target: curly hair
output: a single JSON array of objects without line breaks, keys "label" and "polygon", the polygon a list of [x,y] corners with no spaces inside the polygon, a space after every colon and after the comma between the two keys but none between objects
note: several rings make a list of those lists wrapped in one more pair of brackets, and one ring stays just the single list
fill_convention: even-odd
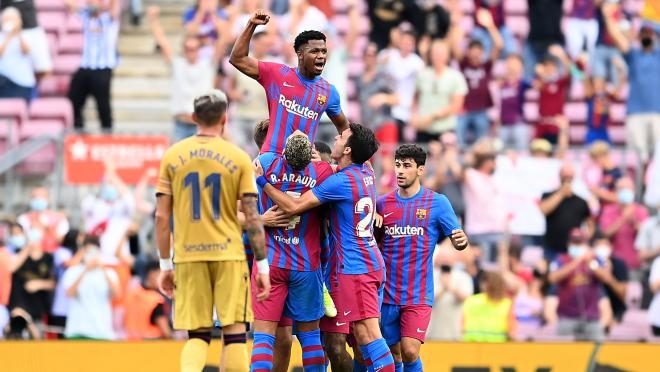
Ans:
[{"label": "curly hair", "polygon": [[395,152],[394,156],[395,160],[405,160],[409,159],[414,160],[417,166],[424,166],[426,161],[427,156],[425,151],[418,145],[414,144],[403,144],[398,147]]},{"label": "curly hair", "polygon": [[284,155],[289,165],[295,170],[302,170],[311,162],[312,156],[312,146],[308,137],[303,135],[292,135],[287,140],[284,151]]},{"label": "curly hair", "polygon": [[326,36],[322,32],[314,30],[306,30],[297,35],[294,41],[294,49],[297,53],[302,46],[306,44],[311,40],[319,40],[326,41]]}]

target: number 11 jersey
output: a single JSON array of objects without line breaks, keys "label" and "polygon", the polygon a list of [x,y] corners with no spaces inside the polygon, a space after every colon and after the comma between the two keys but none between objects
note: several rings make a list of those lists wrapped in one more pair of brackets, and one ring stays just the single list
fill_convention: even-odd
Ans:
[{"label": "number 11 jersey", "polygon": [[172,196],[172,201],[174,248],[174,263],[188,262],[246,260],[242,239],[242,231],[237,218],[237,203],[243,195],[257,193],[252,163],[248,155],[243,150],[219,137],[203,136],[197,135],[180,141],[170,147],[163,156],[156,193]]},{"label": "number 11 jersey", "polygon": [[374,172],[367,166],[352,164],[331,176],[322,184],[311,190],[321,203],[333,203],[329,209],[330,241],[330,248],[333,253],[329,260],[334,266],[330,268],[333,273],[354,274],[362,274],[377,271],[383,269],[383,259],[373,235],[373,222],[376,204],[376,189]]}]

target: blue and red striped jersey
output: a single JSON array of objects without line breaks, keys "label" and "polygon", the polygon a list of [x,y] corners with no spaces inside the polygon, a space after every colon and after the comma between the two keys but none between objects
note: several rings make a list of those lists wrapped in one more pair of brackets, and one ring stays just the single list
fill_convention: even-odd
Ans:
[{"label": "blue and red striped jersey", "polygon": [[331,176],[322,184],[312,189],[312,191],[321,203],[331,203],[329,210],[329,218],[330,246],[333,256],[328,260],[333,263],[332,271],[347,274],[361,274],[381,270],[383,266],[383,259],[373,235],[373,219],[375,214],[376,194],[375,177],[372,170],[368,166],[354,164],[340,170],[335,174]]},{"label": "blue and red striped jersey", "polygon": [[323,78],[319,76],[312,80],[306,79],[294,68],[282,64],[260,61],[258,82],[263,86],[268,100],[270,124],[265,141],[261,149],[261,153],[270,152],[282,153],[287,139],[294,131],[299,130],[307,134],[313,143],[321,116],[325,112],[330,116],[336,116],[341,112],[340,99],[337,89]]},{"label": "blue and red striped jersey", "polygon": [[413,305],[426,304],[432,306],[434,301],[433,256],[436,244],[440,242],[442,238],[450,236],[452,230],[461,228],[450,202],[445,196],[423,188],[415,196],[405,199],[399,196],[396,190],[380,197],[377,203],[377,211],[383,218],[383,236],[380,243],[387,274],[384,291],[384,303],[399,305]]},{"label": "blue and red striped jersey", "polygon": [[[314,271],[320,266],[321,250],[321,236],[322,212],[320,208],[316,208],[300,215],[292,217],[289,224],[286,228],[265,228],[269,262],[271,266],[297,271]],[[288,165],[283,155],[272,152],[268,152],[258,156],[258,160],[264,170],[264,175],[273,186],[293,197],[298,197],[307,191],[315,188],[333,174],[333,170],[329,163],[323,162],[311,162],[306,168],[296,171]],[[260,187],[259,204],[260,215],[264,213],[275,204]]]}]

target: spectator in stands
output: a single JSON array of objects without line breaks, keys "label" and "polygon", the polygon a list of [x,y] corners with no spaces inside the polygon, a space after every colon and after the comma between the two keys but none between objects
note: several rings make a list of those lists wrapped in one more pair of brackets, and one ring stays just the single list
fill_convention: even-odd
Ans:
[{"label": "spectator in stands", "polygon": [[660,337],[660,257],[656,257],[653,261],[651,268],[649,280],[650,289],[654,295],[649,310],[649,319],[653,335],[656,337]]},{"label": "spectator in stands", "polygon": [[28,42],[23,34],[21,17],[19,11],[13,7],[9,7],[2,10],[0,24],[2,28],[0,31],[0,98],[22,98],[29,103],[32,97],[34,88],[36,84],[35,73],[30,54],[32,47]]},{"label": "spectator in stands", "polygon": [[26,250],[27,254],[25,259],[13,274],[9,307],[12,319],[10,323],[11,328],[10,332],[12,338],[22,338],[23,329],[28,329],[32,338],[41,338],[41,324],[43,317],[49,313],[50,293],[55,287],[53,275],[53,258],[51,254],[44,252],[42,241],[44,234],[43,230],[37,227],[32,227],[27,233],[27,245],[21,250]]},{"label": "spectator in stands", "polygon": [[164,60],[171,68],[172,79],[171,108],[174,118],[174,131],[173,138],[175,142],[196,134],[196,125],[192,119],[193,105],[194,98],[202,93],[213,89],[215,73],[221,57],[224,52],[217,43],[213,59],[201,58],[200,53],[202,46],[199,38],[192,36],[184,37],[182,48],[182,56],[175,55],[160,24],[159,17],[160,10],[158,6],[150,6],[147,11],[147,20]]},{"label": "spectator in stands", "polygon": [[[446,41],[436,40],[431,43],[430,52],[431,66],[422,69],[416,79],[416,92],[413,102],[412,116],[410,120],[411,124],[417,131],[417,142],[424,143],[438,139],[443,133],[457,129],[457,116],[462,110],[465,96],[468,91],[467,83],[461,72],[449,66],[449,47]],[[393,114],[398,123],[400,129],[404,126],[402,116],[397,116],[397,112],[393,110]],[[397,90],[400,103],[403,99],[400,93],[405,93],[400,86]],[[403,140],[400,130],[399,142]]]},{"label": "spectator in stands", "polygon": [[[490,54],[485,54],[485,49],[481,40],[477,39],[470,40],[466,54],[462,52],[462,32],[460,27],[455,27],[452,38],[452,51],[468,84],[468,91],[464,101],[463,113],[459,119],[456,130],[459,145],[463,146],[469,143],[471,144],[488,135],[490,130],[490,121],[487,111],[494,104],[490,93],[489,86],[492,76],[492,66],[499,56],[503,46],[502,38],[494,22],[491,12],[482,8],[477,11],[477,20],[489,33],[490,37],[493,41],[493,45],[490,49]],[[471,129],[473,134],[471,142],[467,139]]]},{"label": "spectator in stands", "polygon": [[616,193],[618,201],[615,203],[608,203],[603,206],[599,220],[599,224],[605,236],[611,240],[613,248],[612,255],[621,259],[624,261],[628,269],[635,270],[640,269],[640,262],[638,252],[634,247],[634,244],[638,230],[642,224],[648,217],[648,213],[645,207],[635,202],[635,188],[634,181],[628,177],[622,177],[616,183]]},{"label": "spectator in stands", "polygon": [[480,247],[482,251],[482,263],[488,262],[493,263],[497,260],[497,246],[502,238],[507,224],[507,214],[502,191],[496,181],[494,175],[496,168],[496,154],[490,140],[483,140],[475,144],[471,155],[472,161],[466,161],[466,167],[463,173],[463,193],[465,200],[465,229],[470,235],[471,243]]},{"label": "spectator in stands", "polygon": [[[501,44],[499,48],[502,53],[505,57],[518,51],[517,42],[513,34],[506,25],[505,18],[504,0],[474,0],[475,7],[474,22],[475,27],[473,28],[471,38],[480,41],[484,49],[484,55],[493,55],[493,49],[498,47],[497,45],[498,41],[493,37],[493,33],[488,26],[483,24],[481,18],[484,17],[482,14],[484,10],[491,14],[492,24],[499,34]],[[499,52],[495,58],[499,58]]]},{"label": "spectator in stands", "polygon": [[566,163],[561,166],[559,176],[561,185],[557,190],[543,194],[539,206],[541,211],[546,217],[546,231],[544,239],[544,253],[547,260],[551,261],[555,259],[557,255],[562,254],[567,252],[569,234],[573,229],[581,226],[586,223],[589,227],[589,231],[593,231],[593,222],[589,206],[586,201],[574,193],[572,185],[575,175],[575,169],[570,163]]},{"label": "spectator in stands", "polygon": [[[5,327],[9,322],[9,314],[8,309],[12,285],[12,274],[20,267],[21,267],[27,258],[30,250],[26,249],[22,249],[26,243],[26,239],[19,224],[9,224],[9,229],[10,233],[8,241],[14,240],[14,246],[20,251],[16,255],[14,250],[5,245],[0,243],[0,339],[4,336]],[[18,238],[21,238],[21,242],[18,242]]]},{"label": "spectator in stands", "polygon": [[450,21],[450,14],[444,7],[434,0],[416,0],[410,7],[410,20],[421,39],[428,39],[425,43],[437,39],[443,39],[447,36],[451,22]]},{"label": "spectator in stands", "polygon": [[64,330],[68,313],[70,299],[66,294],[66,289],[62,280],[65,272],[69,267],[79,264],[82,258],[82,251],[78,252],[79,239],[81,235],[77,229],[70,229],[64,238],[60,246],[53,254],[54,266],[54,273],[56,285],[51,312],[49,316],[49,324],[54,331],[58,334],[58,338],[63,338]]},{"label": "spectator in stands", "polygon": [[[21,37],[28,46],[30,50],[29,55],[31,60],[30,64],[35,74],[40,78],[45,75],[51,73],[53,69],[53,64],[46,34],[45,30],[39,26],[36,15],[37,13],[34,0],[0,0],[0,9],[3,10],[10,7],[17,9],[19,11],[21,19],[20,23],[22,27]],[[19,66],[13,66],[15,69]]]},{"label": "spectator in stands", "polygon": [[660,208],[656,208],[656,213],[644,221],[641,225],[635,240],[635,247],[639,253],[639,257],[641,261],[647,264],[652,263],[655,258],[660,256]]},{"label": "spectator in stands", "polygon": [[80,66],[71,79],[68,96],[72,103],[74,114],[74,127],[78,130],[84,129],[83,109],[88,95],[94,97],[102,130],[106,132],[111,132],[113,123],[111,104],[111,86],[113,70],[118,64],[117,42],[119,34],[120,20],[120,2],[116,0],[111,0],[107,3],[102,3],[98,0],[89,0],[85,8],[79,8],[78,2],[74,0],[66,0],[66,4],[72,13],[78,13],[83,23],[83,50]]},{"label": "spectator in stands", "polygon": [[[229,26],[228,27],[231,33],[231,39],[236,39],[247,25],[251,16],[259,9],[262,8],[263,2],[262,0],[240,0],[235,6],[230,4],[226,6],[225,10],[227,11],[229,17],[228,22]],[[273,34],[277,32],[275,22],[270,22],[266,25],[258,25],[255,30],[255,34],[262,32],[266,32]]]},{"label": "spectator in stands", "polygon": [[504,342],[510,339],[513,339],[516,333],[516,320],[513,311],[512,303],[511,299],[507,297],[505,281],[500,273],[494,271],[484,272],[480,280],[481,293],[470,296],[465,301],[463,309],[463,340],[470,342]]},{"label": "spectator in stands", "polygon": [[443,246],[444,242],[436,250],[436,256],[434,260],[434,301],[432,313],[427,335],[428,339],[459,341],[462,337],[462,333],[460,321],[462,314],[464,300],[474,293],[472,278],[465,272],[456,251]]},{"label": "spectator in stands", "polygon": [[[463,195],[462,184],[461,180],[463,172],[461,155],[456,136],[453,132],[446,132],[440,136],[441,153],[436,162],[435,167],[434,177],[428,187],[436,191],[445,195],[450,201],[455,213],[460,220],[464,221],[465,211],[465,203]],[[427,169],[431,163],[427,161]]]},{"label": "spectator in stands", "polygon": [[611,276],[610,272],[605,269],[604,264],[597,259],[587,240],[586,233],[579,228],[574,228],[570,234],[568,252],[560,254],[556,260],[552,262],[548,279],[550,283],[556,285],[556,291],[559,301],[557,310],[558,316],[558,333],[562,336],[573,336],[578,340],[602,341],[604,337],[603,325],[601,323],[601,309],[599,303],[603,295],[603,285]]},{"label": "spectator in stands", "polygon": [[289,11],[279,19],[278,26],[280,29],[280,33],[284,36],[284,40],[288,41],[292,40],[300,33],[306,30],[327,30],[329,27],[329,22],[324,13],[320,11],[317,7],[311,4],[309,0],[289,0]]},{"label": "spectator in stands", "polygon": [[615,67],[616,75],[615,85],[609,90],[604,77],[590,77],[588,73],[584,73],[583,82],[584,96],[586,100],[587,108],[587,130],[585,140],[587,145],[599,140],[611,143],[608,128],[610,124],[610,109],[613,102],[621,98],[620,93],[626,81],[626,73],[625,63],[621,57],[615,57],[611,62]]},{"label": "spectator in stands", "polygon": [[593,53],[599,32],[599,25],[596,16],[597,5],[595,3],[599,0],[574,0],[570,11],[568,15],[566,27],[566,44],[568,53],[574,61],[583,52],[589,55]]},{"label": "spectator in stands", "polygon": [[529,27],[530,25],[529,33],[523,51],[523,61],[525,61],[525,78],[531,81],[535,76],[535,70],[538,62],[545,57],[549,47],[555,44],[564,45],[564,36],[561,27],[561,21],[563,14],[563,0],[527,0]]},{"label": "spectator in stands", "polygon": [[553,45],[549,50],[548,54],[536,68],[537,77],[533,83],[534,88],[540,92],[538,109],[539,111],[538,123],[536,125],[536,137],[545,139],[553,144],[557,144],[560,130],[559,125],[568,93],[570,81],[569,67],[571,63],[563,49],[557,45]]},{"label": "spectator in stands", "polygon": [[69,223],[65,215],[61,213],[49,208],[49,191],[44,187],[36,187],[31,191],[30,211],[22,214],[18,217],[17,222],[22,226],[25,231],[29,231],[34,228],[42,229],[43,235],[41,241],[43,250],[48,253],[53,253],[59,246],[63,238],[69,229]]},{"label": "spectator in stands", "polygon": [[642,47],[631,47],[631,40],[611,21],[612,17],[606,17],[608,30],[620,51],[624,54],[629,70],[629,81],[630,87],[627,105],[627,112],[626,129],[628,138],[627,145],[633,147],[637,153],[643,165],[647,164],[654,146],[660,139],[660,101],[657,94],[657,88],[660,84],[660,75],[657,70],[660,63],[660,47],[656,46],[658,37],[652,28],[644,25],[640,30],[638,36]]},{"label": "spectator in stands", "polygon": [[369,40],[377,45],[378,50],[383,50],[391,44],[390,32],[399,26],[402,21],[409,18],[409,14],[411,10],[411,2],[404,0],[368,0],[368,14],[371,26],[369,36]]},{"label": "spectator in stands", "polygon": [[5,247],[10,254],[13,255],[20,251],[24,248],[27,243],[27,238],[24,230],[22,226],[18,223],[12,223],[14,222],[8,224],[8,233],[9,233]]},{"label": "spectator in stands", "polygon": [[[394,79],[395,94],[398,96],[398,103],[392,107],[392,115],[396,121],[398,128],[398,141],[401,142],[405,141],[404,130],[412,116],[412,109],[418,75],[424,69],[424,61],[415,53],[416,43],[416,37],[415,32],[409,29],[404,29],[401,33],[398,49],[392,49],[381,52],[379,57],[385,66],[385,72]],[[435,101],[435,107],[441,106],[442,102]],[[434,66],[440,66],[441,60],[433,63]],[[438,60],[443,57],[437,56]],[[418,142],[425,142],[418,139]],[[430,120],[425,124],[430,124]],[[431,70],[426,73],[430,74]]]},{"label": "spectator in stands", "polygon": [[67,339],[86,339],[113,340],[115,336],[112,325],[112,318],[111,299],[119,294],[118,279],[114,271],[103,267],[98,237],[87,236],[84,240],[82,246],[83,257],[81,264],[73,266],[66,271],[62,280],[66,293],[70,298],[69,312],[66,324],[65,335]]},{"label": "spectator in stands", "polygon": [[628,33],[631,28],[631,23],[624,12],[622,7],[618,2],[612,1],[605,1],[597,8],[598,36],[594,53],[591,59],[591,68],[594,79],[600,79],[615,83],[624,81],[617,75],[621,72],[627,74],[628,69],[626,64],[619,65],[617,61],[621,61],[623,57],[617,47],[614,39],[608,30],[607,23],[612,23],[612,27],[616,27],[623,33]]},{"label": "spectator in stands", "polygon": [[607,142],[601,141],[595,141],[589,148],[589,154],[592,161],[600,168],[601,174],[598,184],[593,184],[589,185],[589,189],[592,194],[597,197],[602,207],[610,203],[617,203],[619,200],[616,190],[616,184],[621,177],[623,177],[623,173],[619,167],[617,167],[611,156],[610,147]]},{"label": "spectator in stands", "polygon": [[500,93],[500,116],[496,131],[505,148],[511,148],[522,152],[529,146],[531,138],[531,128],[525,121],[524,111],[525,93],[531,86],[530,82],[523,78],[523,71],[524,67],[522,59],[519,55],[512,54],[507,57],[506,62],[506,73],[504,79],[498,82]]},{"label": "spectator in stands", "polygon": [[158,283],[159,267],[158,262],[152,262],[147,265],[145,279],[140,283],[135,283],[128,291],[126,298],[126,311],[125,326],[128,340],[157,339],[168,339],[172,337],[172,329],[169,323],[169,316],[168,307],[163,296],[158,292]]},{"label": "spectator in stands", "polygon": [[597,231],[592,240],[592,244],[595,256],[603,265],[605,277],[603,282],[607,296],[611,305],[613,318],[615,322],[620,323],[627,308],[625,301],[629,277],[629,273],[625,262],[613,255],[611,241],[603,234]]},{"label": "spectator in stands", "polygon": [[[392,115],[392,106],[398,103],[398,97],[394,92],[394,83],[389,75],[385,73],[383,66],[378,64],[377,57],[377,47],[375,43],[369,43],[365,49],[363,58],[365,63],[365,68],[362,74],[358,75],[355,80],[358,99],[360,106],[361,122],[375,132],[378,139],[381,144],[381,149],[388,153],[392,151],[398,140],[397,128]],[[383,160],[387,157],[385,153],[382,153]]]},{"label": "spectator in stands", "polygon": [[200,57],[203,59],[212,59],[216,52],[216,45],[219,43],[223,45],[229,45],[230,40],[229,36],[229,32],[226,32],[228,15],[220,5],[218,0],[197,0],[196,4],[187,9],[183,16],[183,24],[185,28],[186,35],[198,38],[201,44],[200,51]]}]

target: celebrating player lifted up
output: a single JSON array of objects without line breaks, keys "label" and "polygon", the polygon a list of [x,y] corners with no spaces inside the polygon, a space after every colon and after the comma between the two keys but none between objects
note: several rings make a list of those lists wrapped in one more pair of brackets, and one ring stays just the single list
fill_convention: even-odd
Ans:
[{"label": "celebrating player lifted up", "polygon": [[325,112],[337,128],[339,134],[348,128],[348,122],[340,107],[340,97],[335,87],[320,76],[325,65],[327,56],[326,38],[324,34],[318,31],[304,31],[295,38],[294,48],[298,58],[298,68],[293,68],[282,64],[259,61],[248,55],[250,40],[257,26],[268,24],[270,17],[264,11],[258,10],[251,18],[236,42],[230,56],[229,62],[244,74],[256,80],[264,87],[268,101],[270,125],[266,139],[261,149],[261,153],[268,152],[282,153],[287,139],[296,129],[306,134],[313,143],[321,116]]},{"label": "celebrating player lifted up", "polygon": [[446,197],[422,187],[420,180],[424,173],[426,153],[420,146],[407,144],[399,147],[395,153],[395,167],[398,189],[378,198],[377,211],[383,217],[382,224],[383,233],[379,242],[385,263],[387,276],[385,283],[383,304],[381,310],[381,327],[383,335],[392,351],[398,371],[402,362],[405,372],[422,372],[422,364],[419,354],[421,345],[424,341],[431,314],[431,307],[434,301],[433,267],[432,263],[435,246],[445,237],[449,237],[454,247],[459,250],[465,249],[468,243],[466,235],[460,227],[452,207]]}]

